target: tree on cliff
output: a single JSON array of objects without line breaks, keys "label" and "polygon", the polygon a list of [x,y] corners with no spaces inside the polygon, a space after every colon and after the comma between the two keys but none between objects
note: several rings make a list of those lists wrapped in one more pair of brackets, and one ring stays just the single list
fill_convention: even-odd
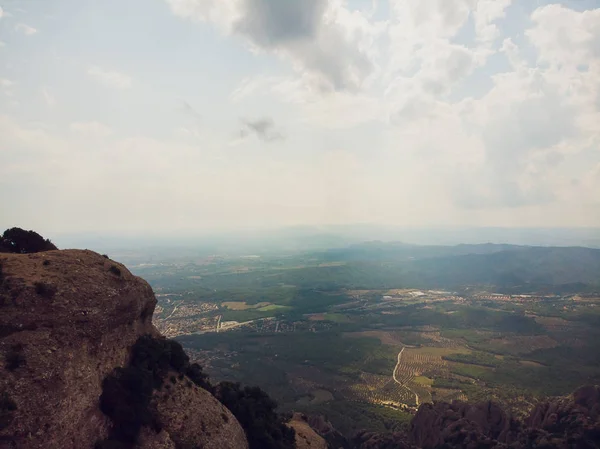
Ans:
[{"label": "tree on cliff", "polygon": [[283,417],[276,412],[277,403],[258,387],[243,387],[238,383],[222,382],[215,388],[215,395],[233,414],[238,420],[246,432],[250,449],[295,449],[295,432],[285,425]]},{"label": "tree on cliff", "polygon": [[39,234],[31,230],[27,231],[17,227],[6,230],[0,238],[0,252],[9,253],[18,253],[22,254],[29,253],[35,253],[45,251],[57,250],[58,249],[49,239],[45,239]]}]

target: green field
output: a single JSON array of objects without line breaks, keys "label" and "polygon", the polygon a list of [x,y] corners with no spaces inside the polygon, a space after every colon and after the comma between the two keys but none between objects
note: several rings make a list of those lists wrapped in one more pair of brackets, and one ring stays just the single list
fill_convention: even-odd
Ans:
[{"label": "green field", "polygon": [[[155,318],[156,325],[170,329],[215,380],[229,380],[258,385],[278,401],[282,410],[326,414],[338,428],[350,431],[356,423],[373,430],[401,423],[416,404],[436,400],[495,400],[519,414],[541,396],[566,394],[585,383],[600,383],[600,299],[585,293],[590,286],[574,284],[583,291],[575,302],[570,295],[561,296],[568,287],[548,285],[541,274],[555,272],[558,279],[573,271],[579,250],[564,250],[569,263],[560,260],[564,255],[547,250],[510,249],[516,252],[500,256],[493,252],[479,255],[436,256],[408,262],[388,248],[375,246],[358,251],[333,250],[318,254],[264,257],[257,259],[225,259],[204,265],[184,264],[143,269],[154,288],[173,296],[159,297],[160,311]],[[490,292],[528,293],[511,301],[496,299]],[[555,265],[535,259],[549,251]],[[223,332],[214,333],[218,320],[229,325]],[[591,268],[582,269],[581,278],[593,279]],[[510,283],[523,281],[523,276],[532,276],[524,288]],[[512,270],[520,273],[518,278],[507,274]],[[429,253],[455,251],[441,248]]]},{"label": "green field", "polygon": [[271,305],[261,307],[257,309],[257,310],[261,312],[280,311],[290,310],[292,308],[288,306],[279,305],[275,304],[271,304]]}]

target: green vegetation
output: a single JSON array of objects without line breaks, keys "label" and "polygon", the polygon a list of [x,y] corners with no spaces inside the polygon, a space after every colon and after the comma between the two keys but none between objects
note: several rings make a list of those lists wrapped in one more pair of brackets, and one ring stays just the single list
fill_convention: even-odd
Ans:
[{"label": "green vegetation", "polygon": [[458,375],[478,380],[486,378],[489,372],[489,368],[487,368],[475,365],[465,364],[459,363],[455,363],[451,365],[451,372]]},{"label": "green vegetation", "polygon": [[180,337],[179,341],[190,348],[199,349],[210,349],[221,344],[227,344],[230,351],[238,352],[243,357],[253,361],[258,357],[261,364],[265,365],[276,358],[278,364],[283,362],[296,363],[303,366],[315,366],[322,370],[337,372],[342,368],[348,373],[352,372],[357,373],[364,371],[375,373],[390,374],[395,363],[396,349],[385,345],[375,338],[344,338],[340,333],[334,332],[324,333],[300,333],[259,335],[251,333],[246,334],[234,333],[207,334],[199,336],[192,336]]},{"label": "green vegetation", "polygon": [[471,329],[449,329],[445,328],[441,330],[441,336],[451,339],[461,339],[465,340],[468,344],[475,344],[482,343],[486,341],[490,338],[490,332],[483,331]]},{"label": "green vegetation", "polygon": [[466,354],[453,354],[447,355],[443,357],[445,360],[457,362],[465,364],[479,365],[485,367],[497,367],[501,365],[502,361],[497,358],[491,354],[479,351]]},{"label": "green vegetation", "polygon": [[434,382],[433,380],[427,377],[423,376],[417,376],[413,381],[418,384],[428,386],[432,386]]},{"label": "green vegetation", "polygon": [[345,314],[335,313],[327,313],[323,314],[323,319],[327,321],[330,321],[336,323],[350,323],[353,321],[352,320],[349,316]]},{"label": "green vegetation", "polygon": [[22,254],[31,253],[35,253],[44,251],[57,250],[56,246],[49,240],[44,238],[34,231],[27,231],[20,228],[12,228],[6,230],[0,238],[0,253],[18,253]]},{"label": "green vegetation", "polygon": [[224,310],[220,312],[222,316],[223,321],[229,321],[246,322],[279,315],[280,314],[274,314],[274,310],[268,310],[251,309],[247,310]]},{"label": "green vegetation", "polygon": [[257,310],[261,312],[278,311],[283,311],[291,309],[291,307],[274,304],[258,308]]},{"label": "green vegetation", "polygon": [[283,418],[275,412],[277,405],[264,391],[257,387],[241,387],[239,383],[222,382],[215,388],[215,395],[235,416],[245,430],[250,449],[295,449],[295,436],[294,431],[286,426]]},{"label": "green vegetation", "polygon": [[374,432],[399,431],[407,428],[413,415],[409,413],[384,406],[354,401],[338,400],[325,404],[315,405],[303,408],[303,412],[312,415],[322,415],[331,422],[338,431],[345,435],[352,435],[361,430],[368,429]]},{"label": "green vegetation", "polygon": [[196,290],[200,299],[217,303],[228,302],[243,302],[249,305],[253,305],[266,302],[271,303],[276,303],[282,305],[289,305],[293,298],[297,290],[294,286],[274,286],[272,287],[261,288],[259,287],[254,289],[234,288],[221,289],[216,291],[208,288]]},{"label": "green vegetation", "polygon": [[115,275],[120,277],[121,276],[121,272],[120,268],[115,265],[111,265],[111,266],[109,269],[110,272]]}]

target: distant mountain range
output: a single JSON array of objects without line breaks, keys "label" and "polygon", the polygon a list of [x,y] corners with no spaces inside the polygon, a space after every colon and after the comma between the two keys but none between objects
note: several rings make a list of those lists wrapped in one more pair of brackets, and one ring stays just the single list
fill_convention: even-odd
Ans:
[{"label": "distant mountain range", "polygon": [[600,248],[600,228],[504,228],[482,227],[425,227],[415,228],[369,225],[349,225],[345,226],[303,226],[275,229],[241,229],[234,231],[207,232],[193,231],[142,233],[100,233],[56,234],[55,240],[59,247],[86,247],[97,251],[134,250],[153,248],[189,249],[200,250],[210,253],[254,253],[321,250],[332,248],[339,248],[368,241],[401,241],[408,244],[431,245],[486,244],[484,243],[542,246],[582,246]]},{"label": "distant mountain range", "polygon": [[[265,255],[255,259],[246,271],[205,273],[202,278],[202,287],[209,289],[236,289],[280,287],[284,285],[291,285],[301,289],[315,291],[337,291],[347,289],[380,290],[402,288],[435,289],[458,291],[484,290],[516,294],[536,293],[561,295],[600,292],[600,249],[577,247],[535,247],[504,245],[417,246],[398,243],[373,242],[335,249],[280,255]],[[231,257],[222,259],[233,266],[240,263],[249,264],[248,259]],[[173,259],[171,263],[187,263],[193,266],[195,262],[183,255]]]}]

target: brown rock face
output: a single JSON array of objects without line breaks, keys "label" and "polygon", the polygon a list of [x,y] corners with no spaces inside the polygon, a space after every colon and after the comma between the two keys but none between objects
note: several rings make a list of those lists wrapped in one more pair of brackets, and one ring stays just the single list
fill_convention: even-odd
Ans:
[{"label": "brown rock face", "polygon": [[176,449],[175,443],[172,440],[167,432],[163,431],[158,434],[151,430],[147,428],[143,428],[139,438],[139,442],[135,449]]},{"label": "brown rock face", "polygon": [[[159,336],[151,321],[156,301],[151,288],[145,281],[132,275],[125,267],[91,251],[66,250],[29,254],[0,254],[0,449],[88,449],[109,435],[111,422],[98,408],[104,378],[116,368],[125,366],[129,360],[131,348],[140,336],[148,334]],[[189,442],[197,442],[196,447],[247,448],[247,443],[243,431],[234,417],[207,392],[195,387],[185,394],[177,392],[171,399],[156,402],[165,426],[160,434],[145,428],[140,436],[140,448],[185,448]],[[203,434],[193,415],[227,416],[229,423],[214,424],[209,430],[214,437],[224,441],[224,433],[231,432],[231,444],[211,444],[208,435],[193,437],[191,433]],[[188,416],[176,418],[169,408],[185,410]]]},{"label": "brown rock face", "polygon": [[544,441],[552,441],[556,447],[579,447],[588,449],[600,448],[600,386],[586,386],[579,389],[569,398],[557,398],[538,405],[531,413],[525,423],[527,427],[527,439],[522,438],[526,443]]},{"label": "brown rock face", "polygon": [[412,445],[408,442],[408,437],[405,433],[399,432],[387,434],[380,434],[364,431],[359,433],[353,438],[354,446],[360,449],[417,449]]},{"label": "brown rock face", "polygon": [[410,440],[414,445],[427,449],[446,444],[459,447],[475,447],[479,444],[493,445],[497,442],[510,443],[514,440],[517,423],[506,414],[497,404],[490,402],[474,404],[455,402],[451,404],[446,403],[428,404],[421,406],[411,423]]},{"label": "brown rock face", "polygon": [[424,449],[429,449],[442,446],[452,448],[471,449],[499,447],[517,449],[523,449],[535,447],[553,448],[578,448],[593,449],[600,448],[600,387],[588,386],[577,390],[571,397],[551,399],[537,406],[524,422],[515,421],[492,402],[476,404],[457,402],[450,404],[445,403],[427,404],[421,406],[412,421],[409,435],[411,443]]},{"label": "brown rock face", "polygon": [[95,441],[106,435],[108,422],[97,407],[103,378],[116,367],[124,365],[128,359],[128,350],[141,335],[155,332],[151,319],[156,302],[151,288],[146,282],[134,276],[124,267],[90,251],[52,251],[25,255],[0,254],[3,278],[0,300],[0,356],[4,363],[0,367],[0,394],[4,393],[16,404],[16,408],[0,427],[0,443],[12,448],[81,448],[92,447]]},{"label": "brown rock face", "polygon": [[193,384],[185,377],[180,380],[174,372],[169,378],[175,378],[174,382],[168,381],[160,392],[155,392],[151,407],[160,425],[171,437],[178,449],[193,449],[197,448],[210,449],[242,449],[247,448],[245,433],[239,423],[229,410],[207,391]]},{"label": "brown rock face", "polygon": [[308,418],[300,413],[295,413],[292,419],[287,425],[295,430],[295,440],[297,449],[327,449],[328,447],[327,442],[312,429],[308,422]]}]

